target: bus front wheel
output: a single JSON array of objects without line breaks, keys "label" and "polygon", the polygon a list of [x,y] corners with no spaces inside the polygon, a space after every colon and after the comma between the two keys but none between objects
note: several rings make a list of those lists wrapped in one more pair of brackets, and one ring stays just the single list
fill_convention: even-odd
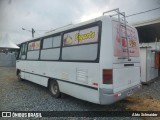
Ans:
[{"label": "bus front wheel", "polygon": [[61,96],[61,92],[60,92],[58,84],[56,80],[50,80],[50,82],[49,89],[51,93],[53,96],[53,97],[58,98],[62,97]]},{"label": "bus front wheel", "polygon": [[21,71],[19,71],[17,75],[18,80],[21,81],[22,80],[21,75]]}]

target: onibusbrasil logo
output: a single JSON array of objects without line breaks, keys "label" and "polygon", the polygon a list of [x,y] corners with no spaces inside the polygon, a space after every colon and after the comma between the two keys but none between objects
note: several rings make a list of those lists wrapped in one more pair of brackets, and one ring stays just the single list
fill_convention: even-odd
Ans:
[{"label": "onibusbrasil logo", "polygon": [[35,112],[2,112],[2,117],[27,117],[38,118],[42,117],[42,114],[38,112],[39,113]]}]

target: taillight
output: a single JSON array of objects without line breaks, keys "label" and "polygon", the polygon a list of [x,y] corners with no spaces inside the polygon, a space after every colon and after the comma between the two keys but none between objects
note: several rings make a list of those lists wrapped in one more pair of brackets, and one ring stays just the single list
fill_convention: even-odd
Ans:
[{"label": "taillight", "polygon": [[103,84],[113,84],[112,70],[113,69],[104,69],[103,72]]}]

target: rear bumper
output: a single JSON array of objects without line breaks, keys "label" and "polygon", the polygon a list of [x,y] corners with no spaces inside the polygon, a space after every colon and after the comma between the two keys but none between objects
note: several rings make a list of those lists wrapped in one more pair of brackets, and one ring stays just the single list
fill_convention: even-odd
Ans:
[{"label": "rear bumper", "polygon": [[100,104],[105,104],[103,105],[108,104],[110,104],[115,103],[115,102],[123,99],[133,94],[141,89],[141,84],[139,84],[137,85],[122,91],[118,92],[118,96],[116,95],[115,97],[115,94],[110,94],[106,93],[105,89],[100,89],[102,88],[99,89],[100,95]]}]

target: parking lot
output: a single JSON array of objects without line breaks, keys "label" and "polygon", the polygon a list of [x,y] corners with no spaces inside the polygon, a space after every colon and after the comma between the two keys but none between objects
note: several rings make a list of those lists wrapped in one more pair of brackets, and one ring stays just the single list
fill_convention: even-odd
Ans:
[{"label": "parking lot", "polygon": [[155,81],[149,85],[143,85],[142,90],[135,94],[125,99],[111,105],[99,105],[91,103],[81,100],[75,98],[68,95],[63,95],[61,99],[56,99],[51,96],[47,88],[41,86],[30,82],[25,80],[23,81],[18,81],[16,77],[16,69],[12,67],[0,67],[0,92],[1,90],[0,99],[0,111],[98,111],[126,111],[130,110],[135,111],[160,111],[160,81],[159,79]]}]

